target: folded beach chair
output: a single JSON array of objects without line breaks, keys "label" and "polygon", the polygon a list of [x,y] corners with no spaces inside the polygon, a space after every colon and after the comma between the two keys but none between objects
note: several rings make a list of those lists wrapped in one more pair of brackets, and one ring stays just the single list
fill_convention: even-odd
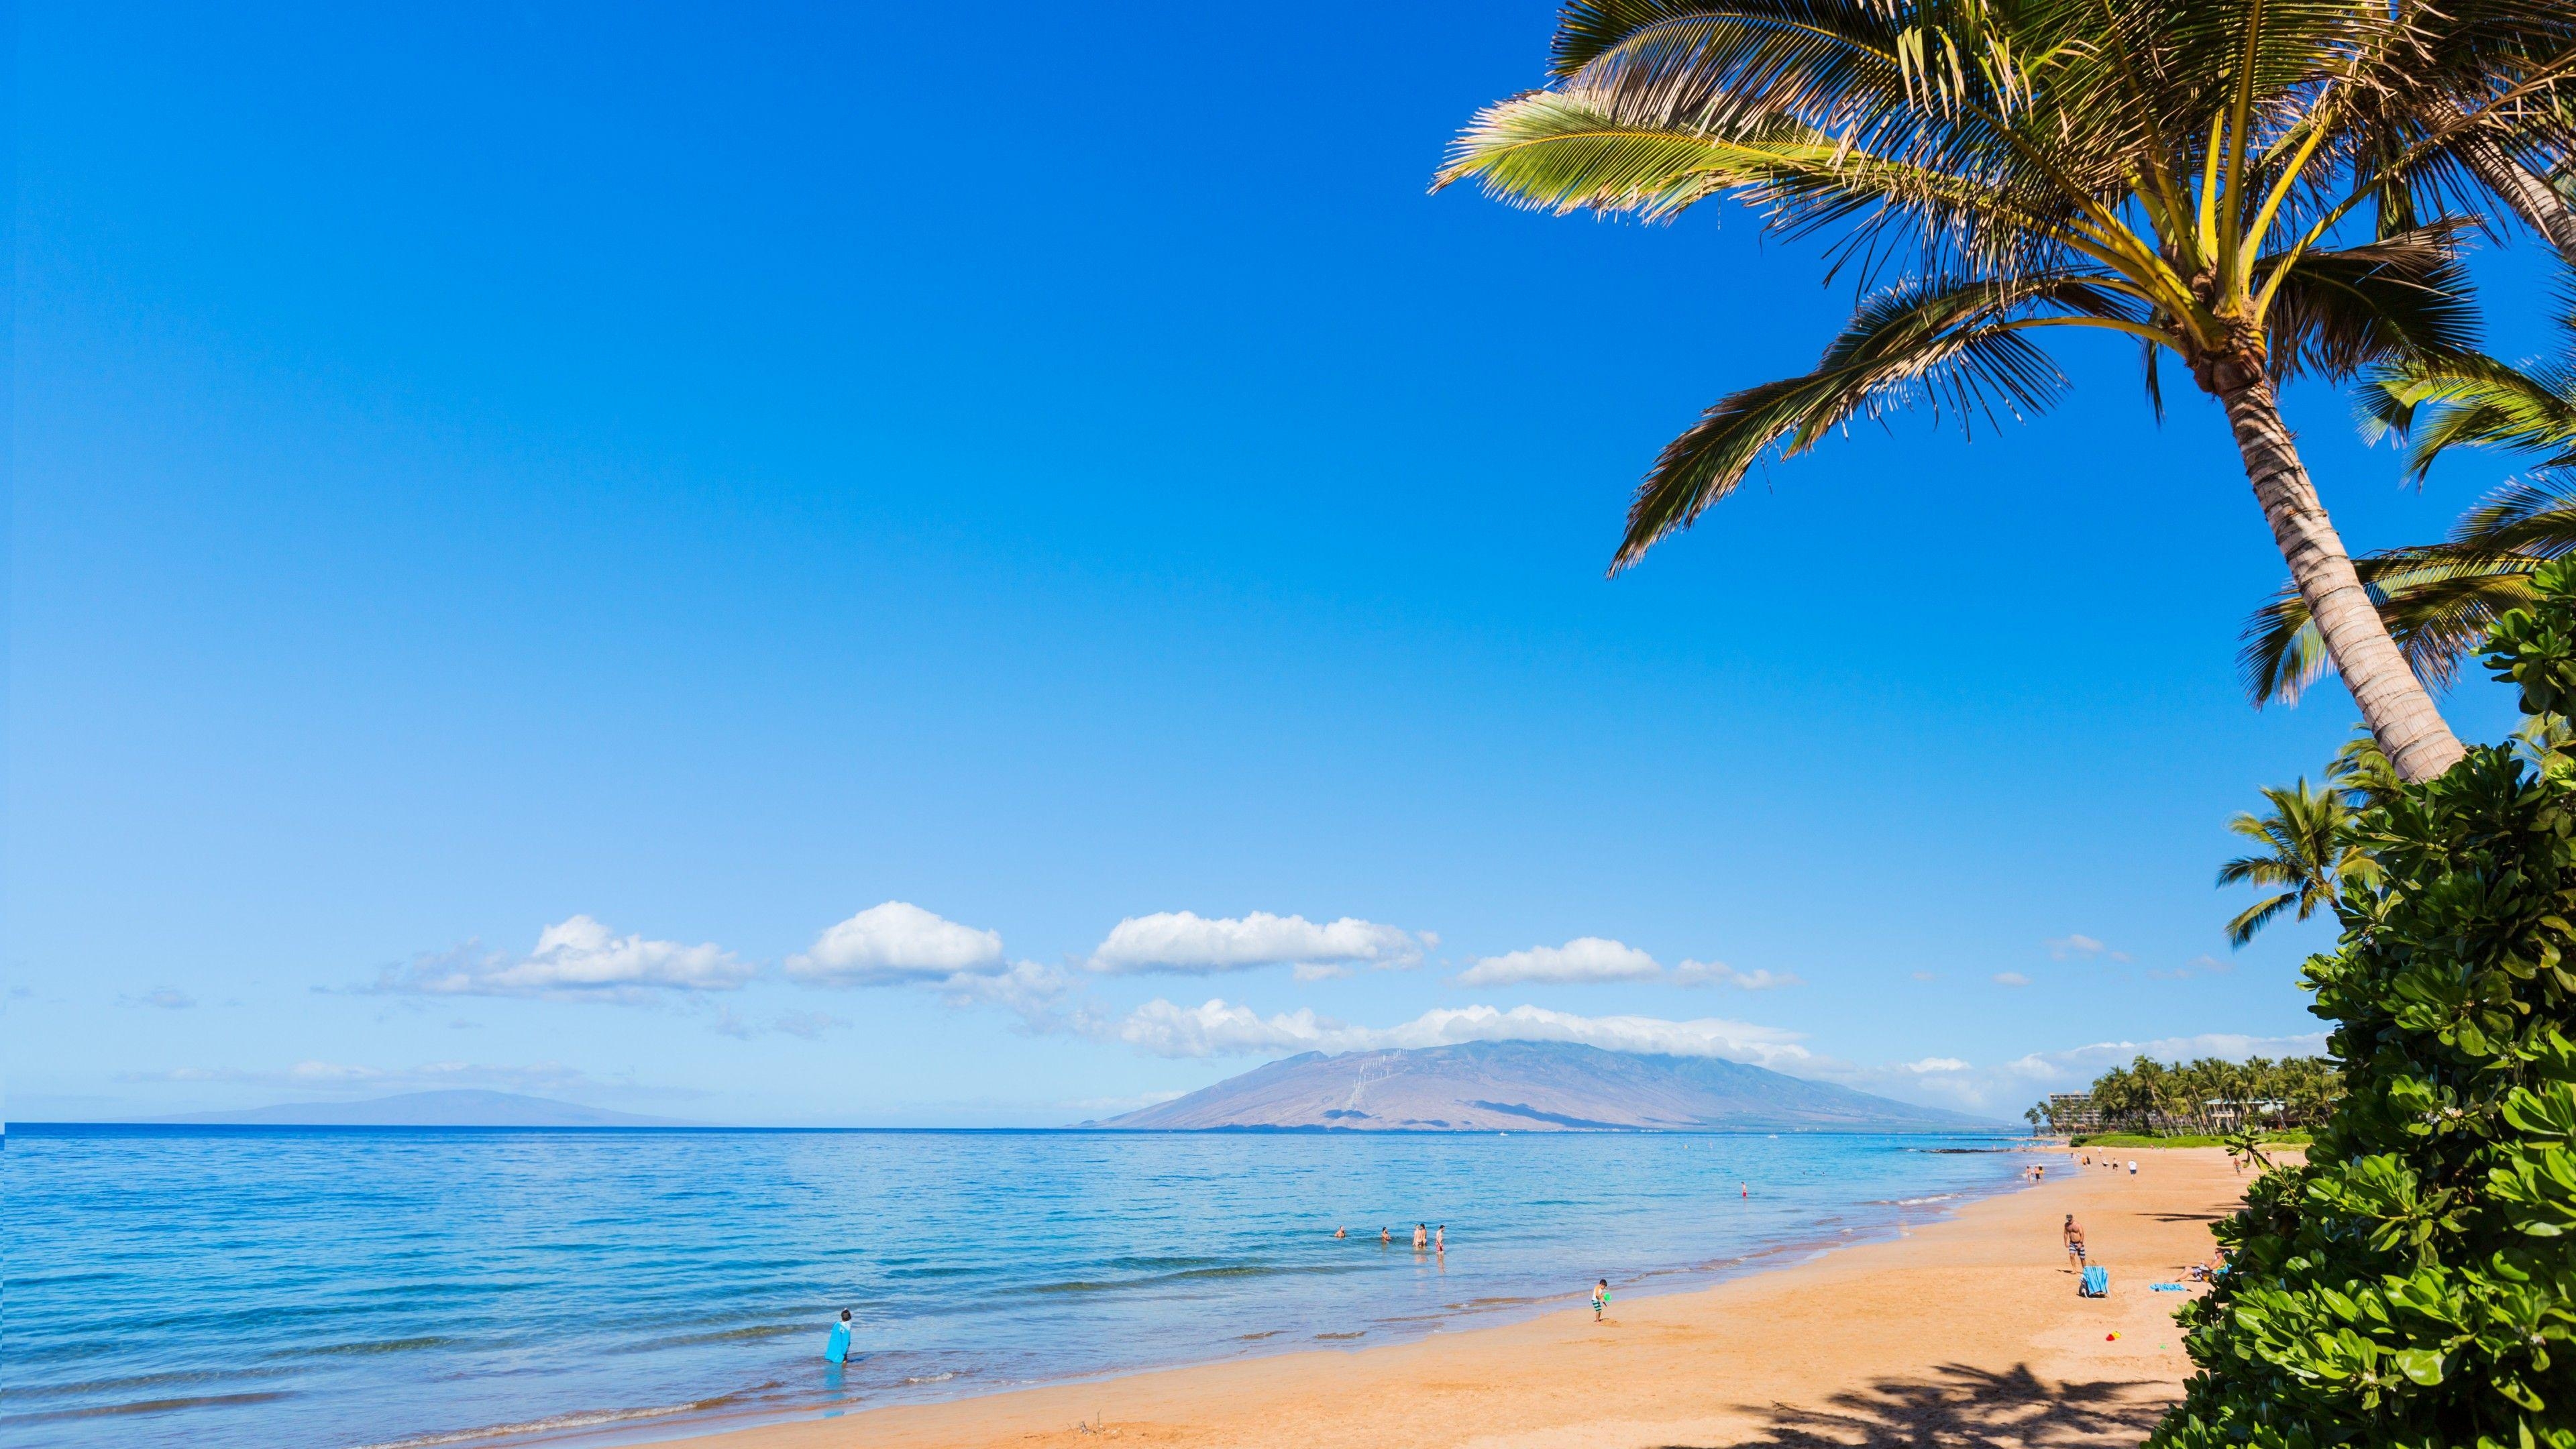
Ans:
[{"label": "folded beach chair", "polygon": [[2109,1282],[2107,1268],[2099,1265],[2083,1267],[2079,1288],[2080,1297],[2107,1297]]}]

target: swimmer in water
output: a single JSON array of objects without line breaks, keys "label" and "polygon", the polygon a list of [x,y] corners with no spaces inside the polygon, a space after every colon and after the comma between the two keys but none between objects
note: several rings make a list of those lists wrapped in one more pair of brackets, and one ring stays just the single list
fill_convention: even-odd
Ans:
[{"label": "swimmer in water", "polygon": [[1392,1240],[1390,1231],[1386,1228],[1382,1226],[1380,1239],[1382,1245],[1391,1245]]},{"label": "swimmer in water", "polygon": [[1336,1230],[1333,1236],[1336,1240],[1344,1239],[1348,1236],[1345,1228],[1337,1226]]},{"label": "swimmer in water", "polygon": [[1434,1229],[1433,1245],[1434,1251],[1438,1253],[1445,1253],[1445,1223]]}]

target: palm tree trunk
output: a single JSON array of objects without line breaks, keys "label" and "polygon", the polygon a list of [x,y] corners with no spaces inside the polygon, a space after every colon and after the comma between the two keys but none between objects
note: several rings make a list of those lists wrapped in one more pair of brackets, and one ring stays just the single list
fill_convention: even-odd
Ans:
[{"label": "palm tree trunk", "polygon": [[2327,651],[2378,743],[2402,779],[2414,783],[2439,776],[2465,753],[2396,645],[2357,575],[2301,463],[2269,379],[2256,370],[2223,365],[2212,380],[2225,409],[2253,489],[2298,590],[2324,638]]}]

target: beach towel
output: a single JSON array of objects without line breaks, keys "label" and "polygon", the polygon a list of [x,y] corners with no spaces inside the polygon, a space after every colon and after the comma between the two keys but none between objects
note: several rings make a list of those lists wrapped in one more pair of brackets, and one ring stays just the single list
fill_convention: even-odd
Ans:
[{"label": "beach towel", "polygon": [[2079,1290],[2080,1296],[2093,1297],[2107,1297],[2109,1282],[2107,1268],[2097,1265],[2085,1267],[2082,1271]]},{"label": "beach towel", "polygon": [[842,1363],[846,1359],[851,1337],[849,1325],[835,1322],[830,1331],[824,1357],[830,1363]]},{"label": "beach towel", "polygon": [[2168,1291],[2179,1292],[2186,1291],[2185,1285],[2181,1283],[2155,1283],[2150,1285],[2152,1291]]}]

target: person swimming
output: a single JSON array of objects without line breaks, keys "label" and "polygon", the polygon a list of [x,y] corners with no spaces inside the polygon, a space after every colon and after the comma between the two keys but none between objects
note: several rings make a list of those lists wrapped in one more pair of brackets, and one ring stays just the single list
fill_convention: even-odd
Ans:
[{"label": "person swimming", "polygon": [[1433,1250],[1438,1253],[1445,1253],[1445,1224],[1434,1228],[1433,1243]]},{"label": "person swimming", "polygon": [[1382,1245],[1391,1245],[1392,1239],[1390,1230],[1383,1226],[1381,1228],[1380,1240]]},{"label": "person swimming", "polygon": [[1332,1236],[1337,1240],[1344,1239],[1348,1236],[1345,1228],[1337,1226],[1336,1230]]},{"label": "person swimming", "polygon": [[1418,1252],[1423,1251],[1428,1247],[1429,1239],[1428,1224],[1418,1223],[1412,1235],[1412,1248]]}]

